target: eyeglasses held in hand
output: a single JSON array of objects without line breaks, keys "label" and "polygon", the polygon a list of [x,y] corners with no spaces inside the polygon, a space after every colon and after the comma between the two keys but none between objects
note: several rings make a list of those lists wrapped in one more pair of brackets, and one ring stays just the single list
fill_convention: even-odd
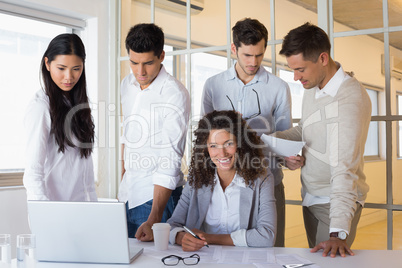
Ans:
[{"label": "eyeglasses held in hand", "polygon": [[163,258],[162,259],[161,261],[167,266],[174,266],[178,264],[181,259],[185,265],[197,265],[200,260],[200,256],[197,254],[190,255],[192,256],[182,258],[182,257],[174,255],[170,255]]},{"label": "eyeglasses held in hand", "polygon": [[[248,117],[245,117],[242,119],[247,120],[248,120],[255,117],[259,116],[261,114],[261,110],[260,105],[258,93],[253,89],[251,90],[254,91],[256,95],[257,99],[258,109],[258,113],[255,113]],[[233,111],[236,111],[232,102],[228,95],[226,95],[226,96],[230,102],[232,107]]]}]

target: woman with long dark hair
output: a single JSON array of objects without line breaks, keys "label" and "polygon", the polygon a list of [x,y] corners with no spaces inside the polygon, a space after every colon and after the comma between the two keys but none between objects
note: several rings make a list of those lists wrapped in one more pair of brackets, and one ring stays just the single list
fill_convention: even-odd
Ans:
[{"label": "woman with long dark hair", "polygon": [[27,136],[26,155],[26,163],[23,181],[27,191],[27,200],[50,200],[83,201],[96,200],[93,166],[91,155],[94,141],[94,124],[89,106],[86,86],[85,67],[85,61],[86,55],[84,46],[80,38],[75,34],[60,34],[51,41],[41,60],[42,89],[37,92],[28,107],[24,121]]},{"label": "woman with long dark hair", "polygon": [[[228,245],[258,247],[272,247],[275,241],[276,225],[276,210],[274,194],[274,180],[262,153],[260,140],[255,131],[248,127],[246,122],[239,113],[232,111],[214,111],[204,116],[199,122],[197,130],[194,132],[195,138],[187,183],[172,216],[168,221],[172,228],[170,235],[170,243],[181,245],[184,251],[195,251],[208,244]],[[183,225],[190,229],[202,239],[197,239],[183,230]]]}]

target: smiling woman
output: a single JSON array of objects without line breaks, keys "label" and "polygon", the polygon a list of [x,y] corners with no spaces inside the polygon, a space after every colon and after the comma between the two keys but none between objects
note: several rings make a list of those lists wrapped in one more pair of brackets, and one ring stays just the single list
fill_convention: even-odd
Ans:
[{"label": "smiling woman", "polygon": [[[264,161],[260,145],[260,140],[255,131],[251,130],[240,114],[234,111],[214,111],[204,116],[199,122],[197,129],[194,134],[196,138],[194,142],[188,180],[178,204],[172,216],[168,221],[172,228],[170,235],[170,243],[181,245],[184,251],[193,251],[201,249],[204,245],[211,244],[260,247],[268,247],[274,244],[276,228],[276,209],[273,188],[273,175]],[[191,235],[183,231],[183,225],[189,228],[202,239],[195,238]]]},{"label": "smiling woman", "polygon": [[220,179],[222,188],[225,189],[228,184],[232,181],[236,171],[235,165],[237,148],[236,137],[225,129],[212,129],[210,132],[207,143],[209,156],[216,167],[217,172]]}]

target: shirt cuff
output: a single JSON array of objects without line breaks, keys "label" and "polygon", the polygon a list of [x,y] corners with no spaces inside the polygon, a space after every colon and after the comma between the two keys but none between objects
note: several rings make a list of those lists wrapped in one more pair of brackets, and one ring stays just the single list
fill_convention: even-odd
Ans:
[{"label": "shirt cuff", "polygon": [[181,227],[177,227],[173,228],[170,232],[169,237],[169,243],[173,245],[175,244],[176,238],[177,233],[180,232],[185,231],[185,229]]},{"label": "shirt cuff", "polygon": [[235,246],[240,246],[247,247],[246,235],[246,231],[245,229],[241,229],[236,231],[230,234],[231,238],[232,239]]},{"label": "shirt cuff", "polygon": [[158,173],[160,174],[158,174],[156,173],[152,178],[153,184],[155,184],[171,190],[177,189],[176,188],[177,186],[181,186],[177,184],[179,182],[181,177],[180,175],[176,176],[171,176]]},{"label": "shirt cuff", "polygon": [[349,236],[349,232],[346,230],[338,228],[330,228],[330,233],[343,231],[347,233]]}]

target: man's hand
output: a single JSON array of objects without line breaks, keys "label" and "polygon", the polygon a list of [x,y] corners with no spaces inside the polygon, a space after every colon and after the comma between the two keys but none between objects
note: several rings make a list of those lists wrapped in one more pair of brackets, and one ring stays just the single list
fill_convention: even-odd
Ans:
[{"label": "man's hand", "polygon": [[302,156],[298,155],[296,156],[292,156],[284,158],[286,162],[286,168],[287,166],[290,170],[294,170],[303,167],[305,163],[305,158]]},{"label": "man's hand", "polygon": [[135,236],[137,239],[138,240],[143,241],[141,242],[153,241],[153,236],[152,225],[147,222],[144,222],[137,230]]},{"label": "man's hand", "polygon": [[338,251],[342,258],[346,256],[346,251],[349,255],[353,256],[354,254],[353,252],[346,243],[346,241],[335,237],[329,237],[331,238],[327,241],[322,242],[310,250],[310,252],[314,253],[323,248],[323,252],[322,256],[325,257],[330,253],[331,258],[335,258]]},{"label": "man's hand", "polygon": [[162,221],[163,212],[170,197],[172,192],[172,190],[163,187],[159,185],[154,185],[153,203],[150,214],[146,222],[143,223],[137,230],[135,237],[139,240],[143,242],[149,241],[153,241],[153,234],[152,227],[154,223],[158,223]]}]

